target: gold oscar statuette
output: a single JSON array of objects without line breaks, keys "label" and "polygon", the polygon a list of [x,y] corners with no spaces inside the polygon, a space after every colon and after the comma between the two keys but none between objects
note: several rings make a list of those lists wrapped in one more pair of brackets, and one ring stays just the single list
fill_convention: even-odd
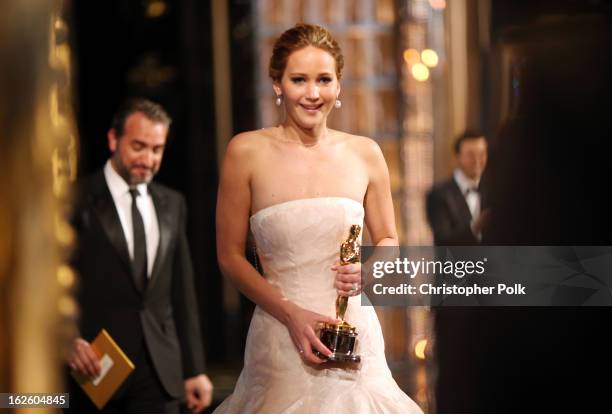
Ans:
[{"label": "gold oscar statuette", "polygon": [[[314,351],[317,356],[328,361],[339,362],[349,362],[356,363],[360,362],[360,356],[355,354],[355,348],[357,335],[356,328],[345,321],[345,315],[348,304],[348,297],[344,296],[338,295],[336,299],[336,318],[342,322],[335,324],[324,324],[319,333],[319,337],[325,346],[332,351],[332,355],[328,357],[316,351]],[[341,265],[345,265],[360,262],[360,247],[358,239],[361,229],[361,225],[351,225],[349,237],[341,244],[340,251],[340,259]]]}]

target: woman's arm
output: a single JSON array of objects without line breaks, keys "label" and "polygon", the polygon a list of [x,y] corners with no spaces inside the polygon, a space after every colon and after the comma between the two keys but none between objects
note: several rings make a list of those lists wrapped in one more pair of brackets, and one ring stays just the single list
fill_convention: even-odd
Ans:
[{"label": "woman's arm", "polygon": [[[388,168],[381,150],[377,143],[370,139],[360,138],[359,151],[368,175],[368,185],[364,199],[365,219],[373,245],[378,246],[398,246],[398,242]],[[339,294],[346,296],[353,296],[359,294],[362,288],[361,271],[361,263],[342,266],[337,263],[331,268],[338,272],[335,284]]]},{"label": "woman's arm", "polygon": [[381,150],[379,146],[373,141],[369,141],[369,150],[366,154],[366,164],[369,174],[369,182],[364,202],[366,226],[367,225],[372,242],[376,246],[398,246],[398,241],[390,183],[388,168]]}]

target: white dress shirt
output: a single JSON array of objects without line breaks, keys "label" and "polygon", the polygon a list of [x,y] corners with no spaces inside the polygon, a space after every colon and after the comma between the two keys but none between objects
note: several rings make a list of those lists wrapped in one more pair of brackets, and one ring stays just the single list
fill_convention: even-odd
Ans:
[{"label": "white dress shirt", "polygon": [[453,177],[465,199],[472,217],[470,224],[472,231],[479,241],[483,235],[474,231],[474,225],[480,214],[481,210],[481,197],[478,191],[479,180],[473,180],[466,176],[461,169],[457,168],[454,172]]},{"label": "white dress shirt", "polygon": [[[129,191],[130,188],[123,178],[118,174],[112,166],[109,159],[104,168],[104,175],[116,208],[126,240],[130,257],[132,260],[134,251],[134,240],[132,220],[132,197]],[[145,231],[147,258],[147,275],[150,279],[159,243],[159,226],[153,201],[151,196],[148,192],[147,184],[139,184],[136,187],[140,194],[136,199],[138,209],[142,217]]]}]

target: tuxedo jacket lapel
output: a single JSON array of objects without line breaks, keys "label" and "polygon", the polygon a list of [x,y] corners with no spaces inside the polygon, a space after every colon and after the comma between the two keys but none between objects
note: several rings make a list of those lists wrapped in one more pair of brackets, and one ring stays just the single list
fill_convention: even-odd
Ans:
[{"label": "tuxedo jacket lapel", "polygon": [[452,191],[449,195],[451,196],[453,205],[455,205],[456,209],[454,209],[460,216],[463,222],[468,222],[468,223],[472,220],[472,216],[465,198],[460,189],[458,185],[454,179],[452,179]]},{"label": "tuxedo jacket lapel", "polygon": [[154,184],[150,184],[148,188],[154,203],[159,229],[159,243],[149,283],[147,288],[152,288],[156,282],[158,278],[161,266],[168,252],[169,243],[171,239],[172,225],[170,208],[169,210],[167,197]]},{"label": "tuxedo jacket lapel", "polygon": [[103,173],[97,174],[92,184],[92,207],[96,214],[106,235],[124,264],[132,275],[133,271],[131,264],[125,235],[123,231],[114,201],[106,183]]}]

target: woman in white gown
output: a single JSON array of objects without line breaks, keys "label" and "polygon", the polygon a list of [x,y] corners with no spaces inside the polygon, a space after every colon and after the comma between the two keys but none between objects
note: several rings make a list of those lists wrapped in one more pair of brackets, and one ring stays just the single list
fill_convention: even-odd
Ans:
[{"label": "woman in white gown", "polygon": [[[366,223],[373,243],[377,245],[396,245],[397,241],[388,172],[381,150],[374,141],[327,128],[326,119],[333,108],[340,108],[340,80],[343,63],[341,51],[328,31],[320,26],[300,24],[284,32],[275,43],[269,69],[278,106],[284,106],[286,117],[281,126],[239,134],[230,141],[222,168],[217,209],[217,238],[218,258],[222,270],[244,294],[257,304],[249,330],[243,369],[233,394],[220,405],[214,413],[421,413],[420,409],[395,383],[386,363],[381,328],[373,308],[360,305],[360,263],[338,266],[339,245],[347,238],[350,225]],[[338,293],[350,297],[345,319],[358,329],[357,353],[362,357],[358,365],[331,365],[316,357],[312,348],[328,356],[331,352],[317,339],[316,330],[320,323],[335,322],[335,300]],[[253,233],[264,274],[263,279],[245,258],[245,246],[249,230]]]}]

